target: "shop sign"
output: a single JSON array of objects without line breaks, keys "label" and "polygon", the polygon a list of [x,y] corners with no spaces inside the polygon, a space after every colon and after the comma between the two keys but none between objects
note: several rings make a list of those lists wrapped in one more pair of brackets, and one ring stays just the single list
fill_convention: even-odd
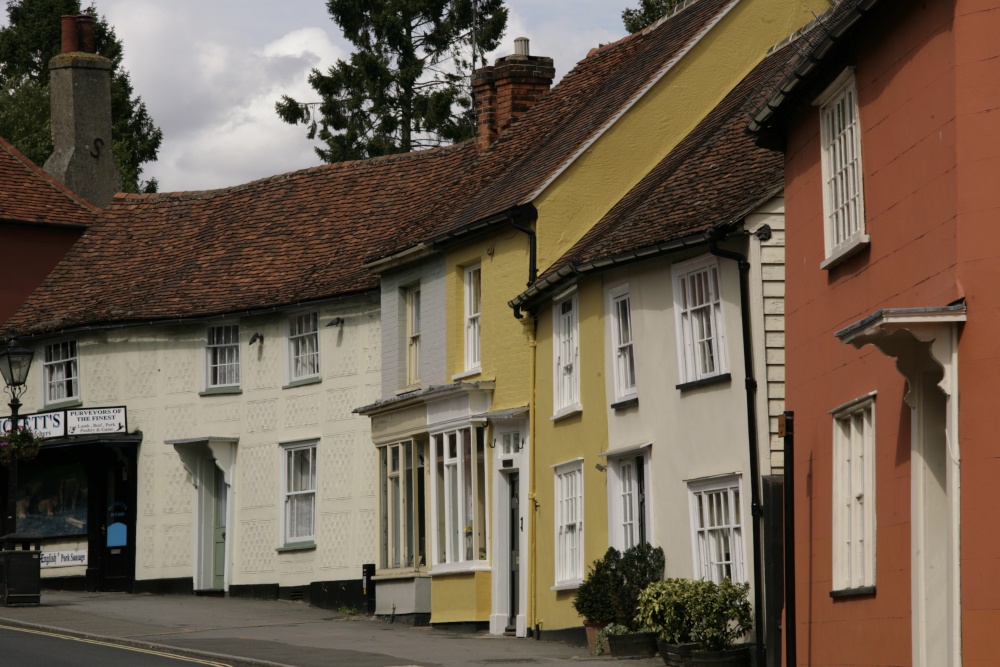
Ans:
[{"label": "shop sign", "polygon": [[47,551],[42,551],[40,564],[41,568],[51,568],[87,565],[88,561],[88,552],[85,548],[81,550]]},{"label": "shop sign", "polygon": [[118,407],[66,410],[66,436],[118,433],[127,433],[126,407]]},{"label": "shop sign", "polygon": [[[127,433],[127,411],[125,406],[63,410],[18,416],[20,427],[30,429],[45,439],[72,436]],[[8,432],[11,428],[11,419],[7,417],[0,420],[0,428]]]}]

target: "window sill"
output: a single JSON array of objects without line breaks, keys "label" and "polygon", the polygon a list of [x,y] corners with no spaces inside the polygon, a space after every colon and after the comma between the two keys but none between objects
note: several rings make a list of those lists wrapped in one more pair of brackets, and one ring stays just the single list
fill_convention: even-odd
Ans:
[{"label": "window sill", "polygon": [[874,596],[876,593],[876,586],[864,586],[862,587],[834,590],[830,592],[830,597],[834,599],[857,597]]},{"label": "window sill", "polygon": [[575,403],[575,404],[562,408],[554,413],[550,418],[551,421],[557,421],[578,414],[582,413],[583,409],[581,403]]},{"label": "window sill", "polygon": [[317,376],[305,378],[291,381],[283,386],[282,389],[288,389],[303,386],[317,384],[321,383],[322,381],[321,377]]},{"label": "window sill", "polygon": [[63,400],[44,404],[44,410],[48,410],[65,409],[79,407],[83,405],[82,401],[79,399],[71,399],[67,400]]},{"label": "window sill", "polygon": [[868,247],[870,243],[870,236],[866,234],[860,234],[842,244],[829,255],[820,265],[820,269],[825,270],[832,268],[853,255]]},{"label": "window sill", "polygon": [[469,378],[478,375],[482,373],[481,367],[477,367],[455,375],[453,375],[451,379],[454,381],[457,381]]},{"label": "window sill", "polygon": [[683,391],[716,384],[727,383],[731,381],[731,373],[724,373],[721,374],[697,380],[676,385],[676,389]]},{"label": "window sill", "polygon": [[297,551],[316,550],[316,545],[314,541],[308,541],[310,542],[289,543],[284,546],[276,548],[276,552],[280,553]]},{"label": "window sill", "polygon": [[242,387],[234,386],[232,387],[216,387],[208,388],[200,392],[199,391],[199,396],[221,395],[229,395],[242,394]]},{"label": "window sill", "polygon": [[421,578],[426,578],[430,575],[425,571],[416,569],[401,569],[391,569],[379,570],[372,578],[373,581],[380,581],[403,580]]},{"label": "window sill", "polygon": [[626,398],[611,404],[610,408],[616,411],[622,411],[639,405],[639,399],[636,395],[631,397]]},{"label": "window sill", "polygon": [[572,580],[570,581],[562,582],[550,587],[550,591],[560,591],[577,590],[582,583],[582,580]]},{"label": "window sill", "polygon": [[421,390],[421,386],[418,384],[414,385],[410,385],[404,388],[395,391],[394,394],[396,396],[401,396],[419,391]]},{"label": "window sill", "polygon": [[435,577],[464,574],[479,572],[487,572],[493,570],[488,560],[479,561],[436,565],[428,573],[432,578]]}]

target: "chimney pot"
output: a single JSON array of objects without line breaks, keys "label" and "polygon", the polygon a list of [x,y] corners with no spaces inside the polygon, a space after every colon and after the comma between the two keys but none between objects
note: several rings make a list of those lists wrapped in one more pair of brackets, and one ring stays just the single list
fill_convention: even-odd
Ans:
[{"label": "chimney pot", "polygon": [[81,50],[87,53],[95,53],[94,29],[92,16],[86,15],[81,15],[76,18]]},{"label": "chimney pot", "polygon": [[519,37],[514,40],[515,48],[515,55],[520,56],[529,56],[529,39],[526,37]]},{"label": "chimney pot", "polygon": [[77,27],[77,16],[61,16],[61,53],[68,53],[79,51]]}]

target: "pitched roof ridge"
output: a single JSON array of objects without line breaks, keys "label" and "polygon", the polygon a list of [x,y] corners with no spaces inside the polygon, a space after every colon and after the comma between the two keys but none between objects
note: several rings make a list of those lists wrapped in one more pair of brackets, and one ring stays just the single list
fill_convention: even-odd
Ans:
[{"label": "pitched roof ridge", "polygon": [[606,51],[610,50],[626,42],[643,36],[657,29],[682,11],[702,0],[683,0],[679,4],[675,5],[669,12],[649,25],[637,31],[608,44],[600,45],[591,49],[588,53],[585,59]]},{"label": "pitched roof ridge", "polygon": [[354,160],[323,164],[265,177],[244,183],[215,189],[148,193],[119,193],[114,196],[115,203],[133,202],[138,203],[150,203],[172,201],[183,201],[212,198],[218,196],[242,192],[269,184],[298,179],[317,173],[388,164],[427,158],[468,149],[474,143],[471,139],[454,144],[427,149]]},{"label": "pitched roof ridge", "polygon": [[101,209],[75,192],[35,163],[21,152],[11,143],[0,136],[0,149],[5,150],[30,173],[43,180],[64,195],[74,203],[93,213],[98,213]]}]

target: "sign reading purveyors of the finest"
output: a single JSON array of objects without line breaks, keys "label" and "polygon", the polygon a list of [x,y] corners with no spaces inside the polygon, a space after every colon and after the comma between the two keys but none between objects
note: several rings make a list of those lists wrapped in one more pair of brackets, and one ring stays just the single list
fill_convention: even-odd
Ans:
[{"label": "sign reading purveyors of the finest", "polygon": [[117,407],[82,409],[66,410],[66,435],[70,436],[77,435],[83,435],[117,433],[127,433],[126,407]]},{"label": "sign reading purveyors of the finest", "polygon": [[[18,420],[20,428],[28,428],[44,439],[72,436],[127,433],[127,411],[125,406],[61,410],[20,416]],[[0,427],[5,431],[11,430],[11,419],[7,417],[0,419]]]}]

